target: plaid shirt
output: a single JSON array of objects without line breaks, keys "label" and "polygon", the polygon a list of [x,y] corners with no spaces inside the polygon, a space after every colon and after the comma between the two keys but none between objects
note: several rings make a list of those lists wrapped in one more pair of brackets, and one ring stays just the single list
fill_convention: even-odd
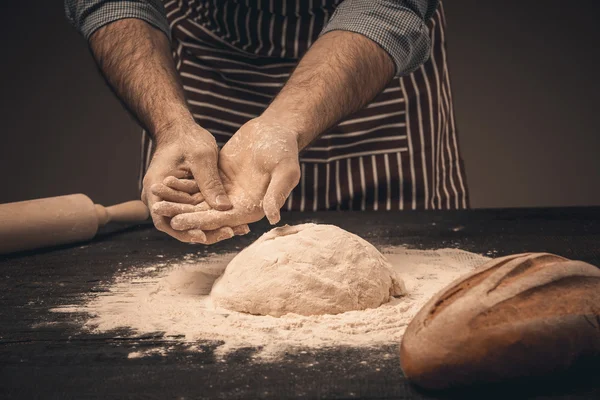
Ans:
[{"label": "plaid shirt", "polygon": [[[321,34],[336,30],[350,31],[361,34],[375,42],[389,54],[396,64],[396,76],[403,76],[413,71],[428,59],[430,48],[430,41],[426,23],[435,11],[439,0],[344,0],[337,7]],[[99,28],[117,20],[128,18],[140,19],[161,30],[170,38],[171,33],[162,2],[157,0],[64,0],[66,15],[73,26],[87,39]]]}]

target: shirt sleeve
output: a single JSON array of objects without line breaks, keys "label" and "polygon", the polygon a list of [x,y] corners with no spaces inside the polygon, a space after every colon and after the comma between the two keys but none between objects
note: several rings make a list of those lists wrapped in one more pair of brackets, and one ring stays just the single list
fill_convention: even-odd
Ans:
[{"label": "shirt sleeve", "polygon": [[98,29],[117,20],[129,18],[139,19],[144,21],[164,32],[170,40],[171,34],[164,7],[160,0],[64,0],[64,7],[67,18],[72,25],[87,39]]},{"label": "shirt sleeve", "polygon": [[321,35],[334,30],[343,30],[358,33],[372,40],[390,55],[396,65],[396,76],[402,76],[411,73],[429,58],[431,46],[429,32],[426,23],[436,10],[439,0],[344,0],[336,9],[331,18],[322,31]]}]

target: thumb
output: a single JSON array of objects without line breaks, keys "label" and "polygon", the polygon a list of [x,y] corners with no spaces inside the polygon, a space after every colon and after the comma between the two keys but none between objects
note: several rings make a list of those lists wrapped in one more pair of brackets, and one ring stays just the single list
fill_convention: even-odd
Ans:
[{"label": "thumb", "polygon": [[263,200],[263,209],[266,216],[271,224],[277,224],[280,220],[280,210],[290,193],[298,183],[300,179],[300,169],[297,161],[294,160],[278,166],[271,175],[271,180]]},{"label": "thumb", "polygon": [[221,211],[229,210],[232,205],[226,193],[219,174],[217,163],[217,153],[210,152],[199,157],[190,164],[190,169],[204,199],[213,209]]}]

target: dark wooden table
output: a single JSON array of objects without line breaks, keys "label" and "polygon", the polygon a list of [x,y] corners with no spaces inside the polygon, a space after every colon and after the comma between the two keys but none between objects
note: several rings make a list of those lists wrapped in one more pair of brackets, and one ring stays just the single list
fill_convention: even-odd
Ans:
[{"label": "dark wooden table", "polygon": [[[320,351],[308,349],[306,354],[288,354],[280,361],[256,363],[251,361],[252,349],[243,349],[231,354],[222,362],[213,357],[214,343],[204,343],[205,352],[170,351],[167,355],[128,359],[128,353],[142,349],[154,349],[174,344],[158,335],[136,336],[123,331],[106,334],[83,334],[80,328],[83,315],[52,313],[50,308],[80,302],[83,294],[99,290],[100,282],[109,281],[119,269],[155,262],[160,253],[168,260],[203,248],[176,242],[147,224],[113,232],[106,231],[90,243],[14,255],[0,259],[0,398],[86,399],[91,398],[148,398],[152,399],[239,398],[323,398],[416,399],[439,398],[539,398],[600,399],[600,379],[596,370],[588,367],[554,377],[450,392],[432,393],[422,392],[408,383],[399,367],[396,345],[367,350],[347,347]],[[285,213],[284,222],[292,224],[310,221],[335,224],[359,235],[376,244],[405,244],[419,248],[452,247],[494,256],[531,251],[546,251],[600,265],[600,207],[584,208],[482,210],[454,212]],[[269,228],[265,222],[254,225],[252,234],[209,247],[211,252],[226,252],[246,246]]]}]

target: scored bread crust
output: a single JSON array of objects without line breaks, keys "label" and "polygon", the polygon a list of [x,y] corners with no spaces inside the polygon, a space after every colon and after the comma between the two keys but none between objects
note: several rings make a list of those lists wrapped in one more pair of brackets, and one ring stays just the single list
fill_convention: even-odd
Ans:
[{"label": "scored bread crust", "polygon": [[596,362],[600,360],[600,269],[590,264],[547,253],[525,253],[494,259],[467,275],[458,279],[437,294],[421,309],[408,326],[400,348],[400,363],[405,374],[412,382],[429,389],[441,389],[478,383],[495,382],[530,376],[541,376],[566,369],[580,359],[588,357]]}]

